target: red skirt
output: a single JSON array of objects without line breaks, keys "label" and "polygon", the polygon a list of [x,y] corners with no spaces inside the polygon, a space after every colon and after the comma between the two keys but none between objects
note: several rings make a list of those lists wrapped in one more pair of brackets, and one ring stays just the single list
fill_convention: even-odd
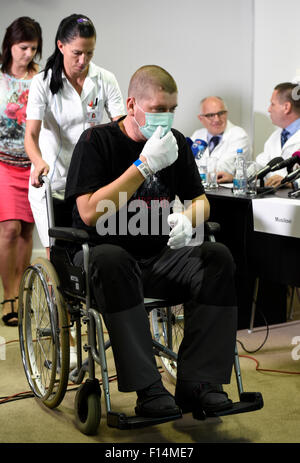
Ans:
[{"label": "red skirt", "polygon": [[26,222],[33,223],[34,221],[28,197],[28,192],[30,172],[30,167],[26,168],[13,166],[0,162],[0,222],[10,220],[21,220]]}]

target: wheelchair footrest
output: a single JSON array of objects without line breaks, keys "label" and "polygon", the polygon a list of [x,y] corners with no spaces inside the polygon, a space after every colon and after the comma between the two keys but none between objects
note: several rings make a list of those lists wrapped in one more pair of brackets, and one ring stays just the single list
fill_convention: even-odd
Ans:
[{"label": "wheelchair footrest", "polygon": [[213,416],[224,416],[236,414],[258,410],[263,408],[264,404],[262,394],[259,392],[245,392],[240,394],[240,401],[233,403],[232,408],[209,415],[205,415],[210,417]]},{"label": "wheelchair footrest", "polygon": [[151,426],[182,418],[182,413],[171,416],[162,417],[156,418],[149,418],[137,416],[133,416],[129,417],[123,413],[110,412],[107,413],[107,422],[108,426],[120,429],[122,430],[125,429],[141,428],[142,427]]}]

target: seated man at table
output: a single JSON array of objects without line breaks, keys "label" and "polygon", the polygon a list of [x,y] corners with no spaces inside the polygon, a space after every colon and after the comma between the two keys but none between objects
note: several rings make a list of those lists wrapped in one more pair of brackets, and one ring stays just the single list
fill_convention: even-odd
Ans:
[{"label": "seated man at table", "polygon": [[[183,134],[171,128],[177,101],[177,86],[172,76],[159,66],[150,65],[137,69],[130,82],[127,101],[127,115],[115,122],[96,126],[83,132],[74,150],[66,184],[66,199],[74,203],[74,226],[88,230],[90,237],[90,276],[91,289],[109,333],[117,372],[119,390],[123,392],[137,391],[136,413],[141,416],[155,417],[173,415],[180,409],[184,412],[204,410],[208,412],[232,408],[232,403],[220,385],[229,382],[233,363],[236,332],[236,303],[233,259],[227,248],[220,243],[204,242],[193,237],[197,224],[201,230],[209,214],[209,206],[192,153]],[[154,358],[149,321],[144,305],[144,297],[185,301],[184,336],[178,355],[175,399],[163,386]],[[177,195],[186,207],[182,212],[174,213],[171,206]],[[75,255],[75,265],[82,265],[82,251]]]},{"label": "seated man at table", "polygon": [[[289,158],[298,150],[300,150],[300,89],[299,84],[287,82],[279,84],[275,87],[271,97],[271,102],[268,110],[273,124],[278,127],[265,142],[264,151],[256,157],[256,161],[261,168],[266,166],[270,160],[276,157],[282,157],[284,161]],[[265,186],[277,187],[285,176],[290,172],[285,168],[266,175],[265,180]]]},{"label": "seated man at table", "polygon": [[215,96],[210,96],[203,99],[200,104],[200,112],[198,118],[204,127],[195,131],[191,137],[192,140],[200,139],[206,141],[208,146],[203,155],[204,159],[210,156],[217,159],[217,179],[218,183],[225,183],[232,182],[235,169],[235,162],[237,150],[242,148],[246,159],[250,160],[252,151],[249,138],[244,129],[233,124],[228,118],[228,110],[222,98]]}]

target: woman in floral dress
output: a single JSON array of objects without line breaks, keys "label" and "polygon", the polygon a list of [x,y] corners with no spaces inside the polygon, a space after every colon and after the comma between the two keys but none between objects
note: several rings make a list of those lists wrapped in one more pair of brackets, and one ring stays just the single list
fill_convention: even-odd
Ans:
[{"label": "woman in floral dress", "polygon": [[38,71],[38,66],[34,60],[36,56],[41,57],[42,49],[42,34],[40,25],[34,20],[28,17],[19,17],[7,28],[2,45],[0,76],[0,274],[2,281],[4,293],[2,304],[2,321],[8,326],[17,326],[17,297],[20,280],[23,272],[30,261],[32,249],[32,237],[34,221],[28,198],[28,191],[30,171],[30,161],[24,150],[24,139],[27,102],[30,84],[33,77]]}]

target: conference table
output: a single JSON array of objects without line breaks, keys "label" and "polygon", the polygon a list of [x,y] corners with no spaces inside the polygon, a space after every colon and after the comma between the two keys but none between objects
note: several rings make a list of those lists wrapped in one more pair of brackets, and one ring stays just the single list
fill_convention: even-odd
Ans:
[{"label": "conference table", "polygon": [[300,286],[300,273],[297,268],[298,257],[300,253],[300,200],[288,198],[289,189],[284,188],[260,198],[240,197],[234,196],[230,188],[221,185],[217,189],[205,191],[211,206],[210,220],[220,223],[220,232],[216,238],[230,249],[236,264],[236,283],[238,310],[238,329],[249,328],[253,301],[255,292],[255,283],[258,282],[258,288],[256,302],[256,314],[254,326],[264,326],[266,320],[268,324],[282,323],[286,321],[287,303],[287,286]]}]

